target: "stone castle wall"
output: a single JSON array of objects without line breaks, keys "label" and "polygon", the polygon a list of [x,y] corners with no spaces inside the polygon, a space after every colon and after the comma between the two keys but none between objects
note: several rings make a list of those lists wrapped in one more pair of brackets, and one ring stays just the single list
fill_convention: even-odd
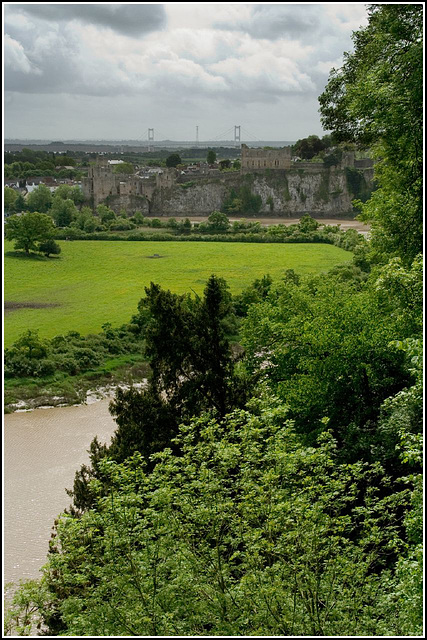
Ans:
[{"label": "stone castle wall", "polygon": [[[149,179],[142,178],[137,175],[126,175],[113,172],[113,167],[101,158],[98,158],[96,164],[89,167],[88,173],[88,177],[82,180],[82,189],[84,194],[87,199],[92,201],[94,208],[109,198],[128,197],[136,196],[151,199],[155,188],[161,187],[163,183]],[[164,184],[170,186],[173,182],[173,177],[169,174],[165,179]]]},{"label": "stone castle wall", "polygon": [[[365,193],[373,189],[373,167],[364,161],[357,167],[353,154],[345,154],[339,165],[327,168],[323,163],[290,162],[290,152],[288,164],[288,154],[283,154],[281,160],[287,167],[257,167],[252,171],[221,173],[217,176],[194,180],[189,175],[184,183],[176,168],[166,169],[154,179],[144,179],[137,176],[125,176],[113,173],[112,167],[100,161],[89,169],[88,178],[82,184],[85,196],[92,199],[94,207],[104,201],[115,210],[126,209],[130,215],[138,209],[146,215],[166,216],[171,215],[209,215],[212,211],[221,209],[224,202],[229,196],[233,187],[237,193],[242,186],[249,187],[252,193],[260,196],[262,201],[261,214],[293,217],[308,213],[317,217],[353,217],[352,200],[361,196],[357,193],[352,193],[347,171],[358,172]],[[268,157],[270,162],[280,161],[274,156],[284,150],[247,150],[251,152],[245,159],[264,161],[266,151],[273,154]],[[246,151],[242,146],[242,159]]]},{"label": "stone castle wall", "polygon": [[278,170],[290,169],[291,165],[291,147],[285,147],[281,149],[269,149],[249,148],[246,144],[241,144],[241,169],[242,173],[252,172],[252,171],[269,169]]}]

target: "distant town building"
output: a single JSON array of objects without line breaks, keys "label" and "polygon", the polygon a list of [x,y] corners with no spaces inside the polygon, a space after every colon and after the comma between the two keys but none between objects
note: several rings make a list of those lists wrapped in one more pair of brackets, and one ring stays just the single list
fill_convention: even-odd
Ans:
[{"label": "distant town building", "polygon": [[268,169],[279,170],[279,169],[283,170],[290,169],[291,165],[291,147],[286,147],[279,149],[270,149],[250,148],[245,144],[241,144],[241,169],[242,173]]}]

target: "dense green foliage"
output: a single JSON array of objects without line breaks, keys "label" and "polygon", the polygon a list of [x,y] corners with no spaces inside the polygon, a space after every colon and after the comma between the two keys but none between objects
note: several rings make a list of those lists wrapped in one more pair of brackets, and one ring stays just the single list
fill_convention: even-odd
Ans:
[{"label": "dense green foliage", "polygon": [[[49,240],[52,239],[55,231],[52,219],[46,214],[34,212],[29,212],[22,215],[13,215],[8,218],[5,228],[5,235],[7,240],[15,240],[14,249],[22,249],[28,254],[32,251],[39,251],[41,245],[36,243],[44,243]],[[41,252],[45,252],[43,248]]]},{"label": "dense green foliage", "polygon": [[26,201],[26,206],[29,211],[36,212],[47,213],[51,207],[53,198],[50,190],[45,184],[41,184],[28,195]]},{"label": "dense green foliage", "polygon": [[65,199],[55,195],[53,199],[52,205],[50,210],[50,214],[53,218],[58,228],[59,227],[68,227],[71,223],[73,219],[77,214],[77,210],[73,201],[69,198]]},{"label": "dense green foliage", "polygon": [[207,222],[198,225],[197,230],[200,231],[210,233],[218,233],[227,232],[230,227],[230,222],[226,214],[219,211],[214,211],[208,218]]},{"label": "dense green foliage", "polygon": [[[380,408],[384,400],[412,382],[411,377],[396,338],[407,339],[420,330],[422,277],[419,269],[417,283],[408,294],[408,305],[418,313],[416,320],[405,314],[390,313],[385,324],[384,317],[388,305],[402,308],[389,289],[387,301],[355,279],[341,279],[339,271],[328,278],[320,277],[300,282],[290,279],[271,289],[264,302],[250,306],[243,332],[249,367],[253,374],[268,379],[270,386],[290,409],[289,416],[294,420],[296,429],[306,442],[312,443],[322,427],[322,419],[326,416],[343,455],[348,460],[365,459],[371,461],[378,458],[378,449],[383,441],[378,428]],[[371,275],[374,287],[383,277],[382,273],[375,281]]]},{"label": "dense green foliage", "polygon": [[180,164],[181,164],[181,158],[179,154],[177,153],[173,153],[166,158],[166,167],[175,167]]},{"label": "dense green foliage", "polygon": [[331,136],[325,136],[321,139],[316,135],[311,135],[306,138],[298,140],[292,147],[293,154],[305,160],[309,160],[318,155],[319,153],[332,146]]},{"label": "dense green foliage", "polygon": [[[41,150],[34,150],[27,148],[23,148],[20,152],[10,152],[8,151],[4,153],[4,175],[6,179],[23,179],[31,177],[44,176],[50,176],[56,178],[81,178],[85,171],[84,167],[87,166],[87,161],[82,160],[82,153],[75,154],[79,159],[66,155],[51,153]],[[73,168],[65,169],[66,166]]]},{"label": "dense green foliage", "polygon": [[210,149],[209,148],[206,159],[208,164],[214,164],[216,161],[217,156],[214,150]]},{"label": "dense green foliage", "polygon": [[[232,304],[222,281],[211,277],[203,299],[180,296],[150,285],[133,320],[135,332],[145,336],[153,376],[146,392],[119,391],[111,408],[118,427],[109,449],[95,440],[90,449],[92,465],[77,472],[73,492],[75,508],[58,522],[41,590],[21,592],[19,597],[31,602],[53,634],[120,635],[174,634],[187,635],[414,635],[421,630],[421,515],[420,436],[422,425],[421,319],[422,272],[420,260],[409,271],[397,260],[370,274],[367,284],[337,278],[300,278],[291,271],[276,285],[266,276]],[[249,300],[244,328],[245,357],[235,366],[224,334],[241,299]],[[241,409],[248,394],[254,397]]]},{"label": "dense green foliage", "polygon": [[[54,635],[163,636],[174,635],[263,635],[342,636],[353,635],[404,635],[420,631],[420,613],[407,605],[415,605],[407,570],[414,559],[406,553],[396,512],[416,497],[413,480],[390,495],[394,484],[378,464],[341,464],[337,458],[335,442],[329,433],[322,435],[316,447],[302,447],[279,400],[265,392],[244,411],[234,411],[222,422],[205,416],[182,427],[175,443],[179,456],[167,448],[152,459],[156,464],[151,473],[144,469],[144,458],[138,453],[121,465],[105,459],[98,462],[103,481],[92,480],[95,505],[81,516],[63,515],[58,523],[43,584],[34,594],[29,586],[26,599],[32,601]],[[395,576],[389,569],[391,558],[400,552],[407,565]]]},{"label": "dense green foliage", "polygon": [[15,204],[18,194],[16,190],[6,186],[4,188],[4,209],[6,213],[15,212]]},{"label": "dense green foliage", "polygon": [[145,338],[145,355],[151,367],[151,375],[147,389],[140,393],[118,390],[111,409],[118,426],[110,447],[100,449],[95,440],[91,454],[92,471],[85,464],[76,475],[73,489],[70,493],[78,510],[87,508],[94,502],[88,479],[99,476],[99,459],[107,455],[117,461],[122,461],[135,451],[140,451],[150,467],[150,456],[171,444],[181,422],[208,409],[214,410],[219,416],[224,416],[235,404],[237,397],[245,397],[245,393],[234,378],[232,355],[229,343],[226,336],[232,312],[231,297],[224,282],[213,275],[208,281],[203,298],[192,299],[189,294],[179,295],[164,290],[152,283],[138,307],[139,312],[132,320],[134,331]]},{"label": "dense green foliage", "polygon": [[134,165],[128,162],[124,162],[122,163],[114,166],[113,171],[113,173],[118,174],[134,174],[135,170]]},{"label": "dense green foliage", "polygon": [[48,238],[39,244],[38,251],[48,257],[51,255],[59,255],[61,252],[61,248],[58,244],[53,238]]},{"label": "dense green foliage", "polygon": [[40,338],[37,331],[28,330],[9,348],[4,350],[4,370],[5,378],[36,377],[41,377],[61,371],[73,376],[96,367],[105,361],[113,355],[131,353],[141,349],[141,338],[137,335],[126,325],[117,329],[113,329],[110,324],[105,324],[102,333],[82,336],[77,332],[70,332],[65,335],[58,335],[50,340]]},{"label": "dense green foliage", "polygon": [[[422,7],[418,5],[375,5],[369,8],[369,26],[354,34],[355,53],[346,56],[343,68],[333,74],[321,101],[325,121],[340,138],[372,143],[381,157],[377,170],[378,190],[364,206],[364,216],[374,218],[373,241],[359,241],[357,233],[345,235],[332,228],[324,232],[354,250],[353,262],[319,275],[301,275],[289,267],[277,279],[265,274],[232,300],[222,279],[210,276],[203,297],[175,294],[151,283],[132,320],[135,334],[143,337],[153,376],[146,391],[119,391],[111,408],[118,426],[110,448],[95,440],[90,448],[91,464],[78,471],[72,492],[74,504],[58,519],[41,581],[21,588],[6,618],[7,628],[27,632],[36,617],[51,635],[160,636],[422,636],[422,370],[423,274],[420,250],[420,157],[418,145],[421,85],[420,70]],[[294,229],[271,228],[268,233],[295,237],[320,233],[314,220],[305,216]],[[240,330],[241,348],[233,355],[226,333]],[[43,345],[31,344],[41,359]]]},{"label": "dense green foliage", "polygon": [[231,188],[229,195],[225,200],[221,208],[224,213],[231,214],[257,214],[261,210],[262,202],[261,196],[259,195],[252,194],[250,187],[246,185],[242,185],[238,190]]},{"label": "dense green foliage", "polygon": [[345,55],[343,68],[333,71],[325,91],[320,98],[322,121],[325,128],[333,130],[338,139],[370,144],[376,161],[375,176],[379,188],[362,208],[362,217],[373,224],[372,247],[376,260],[383,260],[382,256],[393,254],[410,261],[421,251],[423,211],[422,199],[423,63],[423,6],[418,4],[392,4],[388,5],[372,5],[369,9],[369,25],[354,33],[354,52]]}]

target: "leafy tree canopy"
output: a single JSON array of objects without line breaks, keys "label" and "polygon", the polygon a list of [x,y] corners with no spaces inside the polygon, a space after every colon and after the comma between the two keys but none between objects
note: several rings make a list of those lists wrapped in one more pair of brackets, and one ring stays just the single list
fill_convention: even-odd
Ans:
[{"label": "leafy tree canopy", "polygon": [[54,195],[55,198],[60,198],[65,200],[70,198],[76,205],[83,203],[84,199],[83,193],[79,186],[72,186],[65,184],[61,185],[55,190]]},{"label": "leafy tree canopy", "polygon": [[207,160],[208,164],[214,164],[216,161],[217,156],[215,152],[216,151],[214,151],[210,149],[207,154]]},{"label": "leafy tree canopy", "polygon": [[72,199],[64,199],[59,195],[55,195],[50,212],[56,223],[57,227],[68,227],[75,216],[77,215],[78,211]]},{"label": "leafy tree canopy", "polygon": [[36,212],[29,212],[22,215],[14,215],[8,218],[5,227],[5,231],[6,239],[11,240],[15,240],[15,249],[23,249],[27,254],[31,251],[37,251],[38,247],[37,243],[46,241],[54,236],[55,227],[51,217],[48,215]]},{"label": "leafy tree canopy", "polygon": [[[25,626],[31,619],[27,612],[35,610],[52,635],[157,636],[322,636],[331,637],[418,634],[423,626],[419,610],[408,611],[406,596],[415,602],[407,572],[391,579],[387,564],[390,557],[405,548],[386,494],[390,483],[379,465],[342,464],[337,460],[335,443],[329,432],[322,435],[316,448],[301,446],[286,415],[286,409],[275,397],[264,393],[246,409],[233,412],[221,421],[205,416],[182,425],[176,440],[178,455],[167,449],[155,456],[156,467],[147,475],[142,455],[136,454],[121,465],[107,459],[100,460],[100,471],[110,492],[106,498],[99,482],[93,482],[95,507],[80,516],[62,515],[57,525],[41,585],[37,591],[29,585],[8,618]],[[398,487],[392,500],[405,514],[412,495]]]},{"label": "leafy tree canopy", "polygon": [[55,164],[58,166],[75,166],[76,164],[76,160],[69,156],[60,154],[55,156]]},{"label": "leafy tree canopy", "polygon": [[44,213],[48,212],[51,206],[53,198],[52,194],[49,188],[45,184],[40,184],[30,193],[28,194],[27,201],[27,206],[30,211]]},{"label": "leafy tree canopy", "polygon": [[[420,320],[420,295],[421,274],[419,270],[402,273],[403,269],[386,270],[378,282],[380,296],[367,288],[357,291],[353,282],[347,283],[331,276],[327,280],[317,277],[296,281],[288,279],[272,288],[265,300],[250,307],[243,328],[243,343],[246,349],[248,366],[261,378],[265,377],[274,390],[288,406],[298,432],[310,443],[323,428],[322,417],[328,416],[328,426],[337,438],[344,456],[351,460],[365,458],[371,460],[373,443],[378,441],[378,422],[381,403],[390,395],[403,389],[411,379],[403,354],[393,342],[395,336],[409,337],[418,331],[416,320],[395,311],[408,303]],[[383,294],[384,278],[394,283],[395,295],[387,286],[388,296]],[[404,303],[403,288],[409,296]]]},{"label": "leafy tree canopy", "polygon": [[18,194],[16,190],[5,185],[4,190],[4,205],[5,211],[9,212],[14,210],[15,200],[16,202],[17,196]]},{"label": "leafy tree canopy", "polygon": [[316,135],[311,135],[306,138],[298,140],[293,147],[293,153],[303,159],[310,159],[317,155],[322,151],[327,148],[328,144]]},{"label": "leafy tree canopy", "polygon": [[166,167],[177,167],[182,162],[181,159],[180,155],[176,153],[172,154],[166,158]]},{"label": "leafy tree canopy", "polygon": [[219,211],[213,211],[208,218],[206,225],[209,228],[213,231],[224,232],[228,230],[230,226],[229,220],[226,214]]},{"label": "leafy tree canopy", "polygon": [[422,161],[423,85],[423,6],[419,4],[389,4],[369,6],[369,25],[353,34],[354,52],[345,54],[343,67],[332,70],[327,87],[319,99],[323,127],[332,130],[338,139],[358,142],[371,145],[376,161],[375,175],[379,188],[365,205],[361,206],[361,218],[373,224],[372,243],[375,259],[385,261],[390,254],[398,256],[410,263],[422,248]]},{"label": "leafy tree canopy", "polygon": [[122,174],[126,174],[130,175],[134,173],[135,171],[134,166],[132,163],[128,162],[124,162],[122,163],[114,166],[113,173]]},{"label": "leafy tree canopy", "polygon": [[48,257],[51,255],[59,255],[61,252],[61,247],[55,241],[53,238],[49,238],[39,244],[38,251]]},{"label": "leafy tree canopy", "polygon": [[96,209],[97,213],[100,218],[102,223],[105,224],[112,220],[116,219],[116,215],[114,211],[107,206],[103,204],[99,204]]}]

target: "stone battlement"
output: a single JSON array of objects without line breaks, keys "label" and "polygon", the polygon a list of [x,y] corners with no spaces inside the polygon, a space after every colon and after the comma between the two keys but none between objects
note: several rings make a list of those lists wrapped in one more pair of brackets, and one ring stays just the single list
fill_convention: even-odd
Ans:
[{"label": "stone battlement", "polygon": [[241,144],[241,172],[246,173],[258,170],[271,169],[282,170],[291,168],[291,147],[286,147],[279,149],[271,149],[249,148],[246,144]]}]

